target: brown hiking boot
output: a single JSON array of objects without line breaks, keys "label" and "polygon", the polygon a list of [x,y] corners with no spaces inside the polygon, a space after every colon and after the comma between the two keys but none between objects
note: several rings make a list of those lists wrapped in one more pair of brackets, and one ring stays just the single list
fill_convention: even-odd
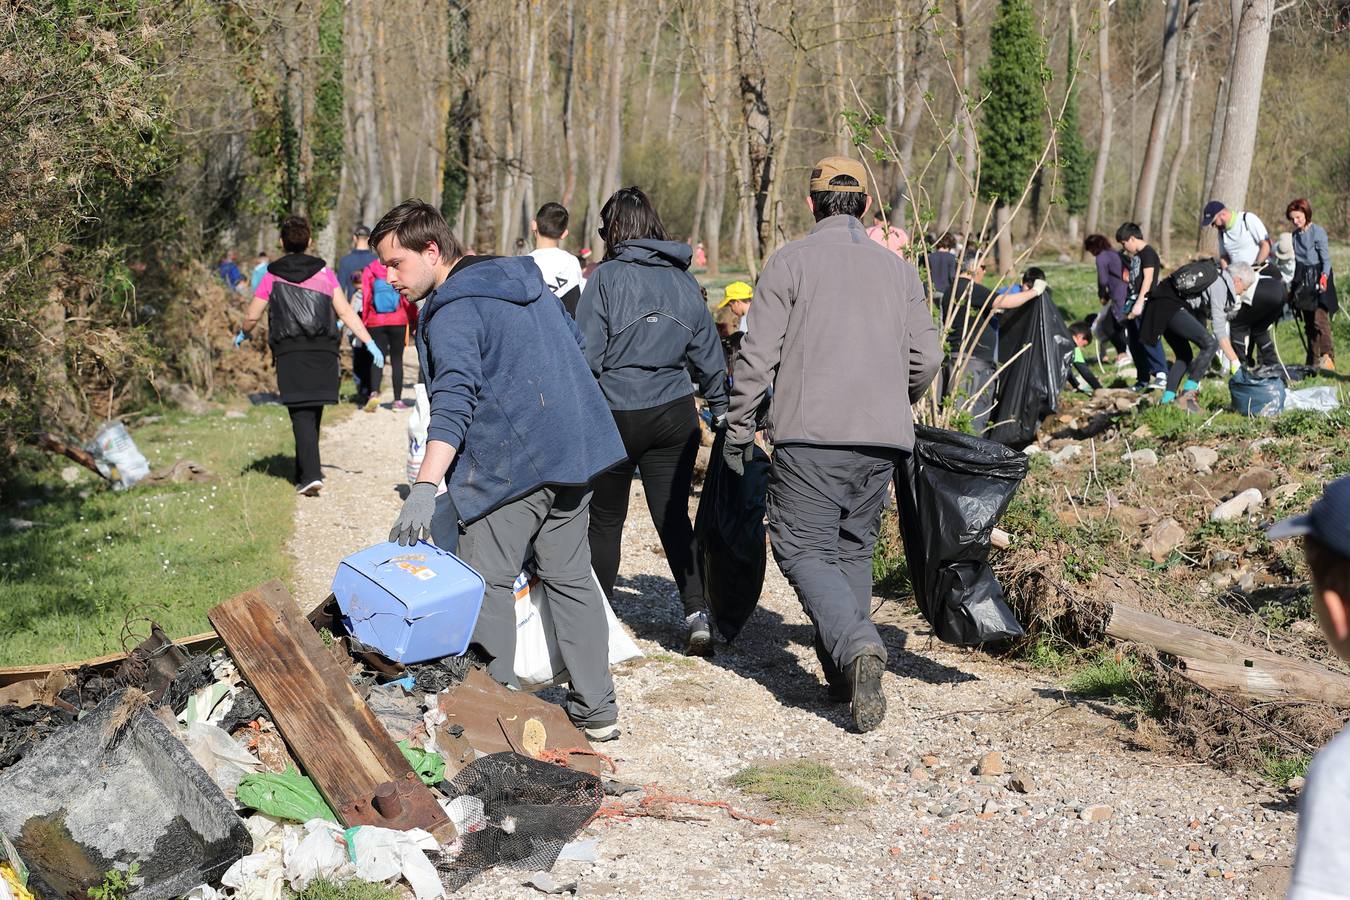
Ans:
[{"label": "brown hiking boot", "polygon": [[1185,391],[1178,397],[1177,404],[1184,411],[1189,414],[1202,414],[1203,410],[1199,405],[1196,391],[1193,390],[1189,391]]}]

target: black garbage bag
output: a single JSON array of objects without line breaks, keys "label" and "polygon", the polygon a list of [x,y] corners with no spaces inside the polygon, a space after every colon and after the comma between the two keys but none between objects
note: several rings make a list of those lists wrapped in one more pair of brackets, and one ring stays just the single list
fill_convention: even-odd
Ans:
[{"label": "black garbage bag", "polygon": [[959,645],[975,645],[1020,637],[1025,633],[1005,602],[1003,592],[988,562],[990,535],[1028,469],[1027,457],[996,442],[956,432],[916,424],[916,441],[913,453],[897,468],[896,485],[902,537],[918,607],[941,641]]},{"label": "black garbage bag", "polygon": [[715,438],[695,520],[698,559],[712,618],[723,638],[729,642],[736,637],[755,609],[763,587],[766,563],[765,514],[770,465],[768,456],[757,445],[742,477],[728,469],[723,458],[725,431]]},{"label": "black garbage bag", "polygon": [[[1011,446],[1022,446],[1034,438],[1041,419],[1058,409],[1059,394],[1066,381],[1074,347],[1070,333],[1048,289],[1042,296],[1002,315],[999,324],[998,346],[1000,367],[1007,364],[999,375],[997,404],[989,420],[992,424],[984,435],[990,439]],[[1025,345],[1030,345],[1027,350],[1018,353]]]}]

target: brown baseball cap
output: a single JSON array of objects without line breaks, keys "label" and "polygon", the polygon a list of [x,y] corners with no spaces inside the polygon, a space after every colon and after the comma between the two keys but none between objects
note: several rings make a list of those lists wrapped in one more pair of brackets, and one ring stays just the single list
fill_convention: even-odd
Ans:
[{"label": "brown baseball cap", "polygon": [[[866,170],[860,162],[847,157],[833,156],[821,160],[815,164],[811,174],[809,188],[810,192],[823,191],[867,193],[868,185]],[[840,175],[852,177],[858,182],[858,186],[831,185],[829,180]]]}]

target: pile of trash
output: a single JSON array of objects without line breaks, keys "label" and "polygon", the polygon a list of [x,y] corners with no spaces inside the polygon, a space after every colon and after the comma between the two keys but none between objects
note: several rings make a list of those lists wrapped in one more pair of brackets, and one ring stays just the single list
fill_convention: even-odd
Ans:
[{"label": "pile of trash", "polygon": [[[473,616],[457,624],[438,621],[434,633],[455,635],[454,653],[419,662],[399,663],[387,646],[367,643],[355,635],[361,620],[332,597],[306,617],[275,580],[218,605],[209,614],[216,631],[173,642],[158,627],[130,653],[63,666],[0,671],[0,899],[32,897],[279,898],[321,881],[405,882],[417,900],[432,900],[458,889],[488,868],[503,866],[533,873],[540,884],[559,857],[594,860],[595,842],[573,842],[611,795],[634,789],[603,778],[606,762],[555,703],[496,684],[467,644]],[[427,636],[420,628],[398,636],[404,648]],[[416,623],[411,608],[394,621]],[[416,582],[419,572],[404,560],[404,571]],[[624,815],[612,799],[606,815]]]}]

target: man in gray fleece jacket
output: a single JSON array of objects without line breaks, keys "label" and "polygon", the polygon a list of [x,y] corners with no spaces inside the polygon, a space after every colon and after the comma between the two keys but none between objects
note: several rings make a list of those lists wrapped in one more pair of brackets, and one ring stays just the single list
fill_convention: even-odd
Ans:
[{"label": "man in gray fleece jacket", "polygon": [[817,221],[808,236],[785,245],[768,260],[756,286],[748,332],[735,361],[725,450],[728,467],[740,472],[751,449],[761,403],[771,390],[769,428],[774,446],[768,500],[769,531],[774,555],[816,628],[815,647],[834,700],[851,700],[853,721],[860,732],[875,729],[885,716],[885,701],[880,687],[887,653],[870,616],[872,594],[871,561],[882,506],[898,460],[914,446],[912,403],[921,397],[943,362],[939,335],[917,271],[905,260],[869,239],[860,220],[871,204],[863,165],[842,156],[822,160],[812,171],[808,203]]}]

